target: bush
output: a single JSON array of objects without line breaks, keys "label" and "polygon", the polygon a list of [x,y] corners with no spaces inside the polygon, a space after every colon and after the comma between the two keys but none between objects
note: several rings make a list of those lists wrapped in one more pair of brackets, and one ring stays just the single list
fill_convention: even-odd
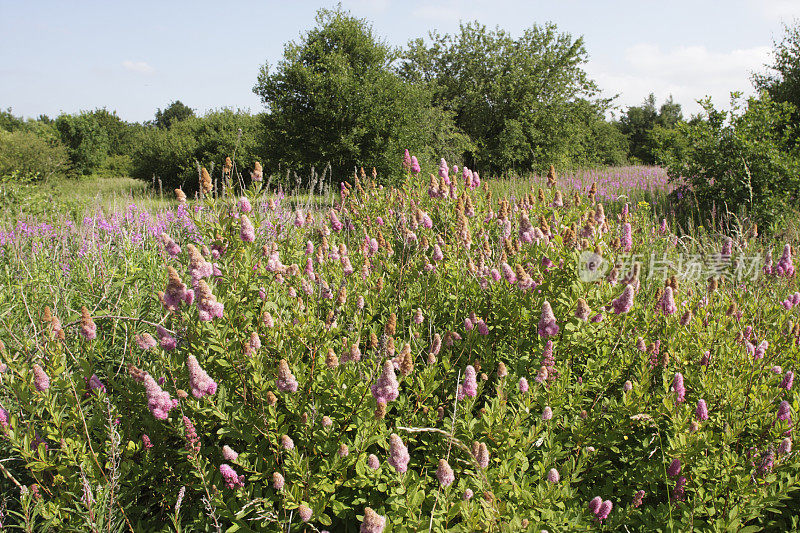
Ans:
[{"label": "bush", "polygon": [[795,128],[788,126],[793,108],[792,104],[774,102],[764,95],[760,98],[750,98],[744,107],[736,100],[732,100],[732,109],[728,112],[715,110],[709,100],[702,102],[707,118],[679,127],[687,139],[678,151],[672,150],[673,156],[668,168],[670,178],[680,186],[675,192],[675,199],[686,211],[695,212],[700,220],[705,221],[730,214],[738,214],[743,210],[763,226],[778,223],[800,206],[800,152],[793,144]]},{"label": "bush", "polygon": [[[798,359],[800,296],[790,244],[765,277],[742,279],[738,259],[765,254],[761,241],[744,234],[725,240],[702,233],[681,242],[666,224],[659,229],[646,203],[604,212],[587,196],[556,206],[557,190],[492,199],[487,185],[476,191],[456,185],[458,200],[428,191],[427,178],[408,178],[400,188],[379,188],[365,180],[343,190],[334,209],[290,208],[260,187],[233,191],[151,218],[129,206],[123,215],[89,217],[83,224],[40,227],[3,246],[0,301],[5,347],[0,350],[0,451],[4,457],[0,488],[8,496],[8,520],[32,532],[48,525],[59,531],[162,530],[356,531],[372,510],[387,520],[370,531],[647,531],[659,528],[726,531],[797,530],[800,454],[791,447],[799,403],[792,382]],[[662,280],[683,252],[709,260],[701,265],[726,275],[711,287],[699,273]],[[631,269],[631,259],[647,254],[664,261],[663,272]],[[601,266],[628,265],[607,273],[585,268],[592,249],[604,254]],[[589,503],[603,500],[603,513]]]},{"label": "bush", "polygon": [[0,176],[9,176],[13,174],[23,179],[32,180],[44,180],[59,174],[64,176],[70,169],[70,159],[66,148],[56,140],[50,141],[34,132],[20,129],[13,132],[0,131]]},{"label": "bush", "polygon": [[189,117],[172,123],[169,128],[148,127],[141,132],[133,156],[131,176],[151,183],[154,178],[161,179],[164,188],[170,191],[181,186],[187,193],[198,190],[197,162],[209,169],[215,167],[219,171],[227,157],[233,157],[237,166],[236,171],[249,181],[249,171],[256,161],[263,161],[263,144],[265,136],[262,116],[226,109],[208,112],[204,117]]}]

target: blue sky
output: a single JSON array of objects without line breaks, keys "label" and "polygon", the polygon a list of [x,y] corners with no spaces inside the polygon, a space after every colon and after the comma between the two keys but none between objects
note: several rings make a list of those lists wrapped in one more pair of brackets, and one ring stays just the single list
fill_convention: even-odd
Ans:
[{"label": "blue sky", "polygon": [[[134,121],[151,119],[156,109],[178,98],[199,112],[223,106],[261,111],[264,107],[251,90],[260,65],[279,61],[285,42],[296,39],[314,24],[314,14],[319,7],[334,7],[337,2],[277,1],[86,1],[0,0],[0,108],[12,107],[16,115],[33,116],[101,107],[116,110],[123,119]],[[671,93],[688,114],[699,110],[694,100],[710,94],[718,105],[726,105],[730,90],[751,91],[750,74],[769,62],[773,40],[782,37],[782,22],[790,23],[800,16],[800,0],[603,1],[599,0],[342,0],[343,7],[371,22],[376,34],[397,47],[435,28],[443,33],[456,31],[460,22],[476,19],[490,27],[499,26],[516,35],[534,23],[555,22],[560,30],[584,37],[590,57],[586,69],[608,95],[620,93],[616,103],[621,107],[639,104],[652,90],[660,101]]]}]

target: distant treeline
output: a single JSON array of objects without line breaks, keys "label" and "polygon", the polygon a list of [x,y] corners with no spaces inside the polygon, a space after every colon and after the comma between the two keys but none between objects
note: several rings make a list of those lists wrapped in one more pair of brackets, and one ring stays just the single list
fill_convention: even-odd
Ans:
[{"label": "distant treeline", "polygon": [[[370,24],[340,9],[318,11],[315,27],[285,47],[283,58],[275,65],[262,65],[253,90],[264,102],[266,112],[256,114],[223,108],[199,116],[181,101],[174,101],[145,123],[127,123],[107,109],[26,120],[15,117],[10,109],[0,113],[0,174],[46,178],[55,173],[127,175],[190,191],[197,186],[197,162],[207,167],[234,156],[239,169],[249,169],[259,160],[267,174],[285,175],[288,170],[307,176],[312,165],[319,170],[330,165],[335,180],[347,179],[357,167],[374,168],[385,182],[399,178],[401,155],[406,148],[418,157],[426,171],[435,171],[439,158],[492,175],[538,173],[553,163],[558,169],[631,163],[661,164],[693,183],[692,200],[695,206],[725,201],[733,205],[775,203],[787,181],[793,185],[796,174],[799,35],[797,26],[788,29],[783,41],[775,44],[774,74],[753,77],[760,95],[726,113],[714,110],[709,101],[703,101],[704,113],[687,121],[671,97],[659,106],[652,94],[640,105],[629,107],[608,120],[614,101],[600,97],[600,89],[584,70],[588,56],[582,39],[560,31],[554,24],[534,25],[515,38],[500,28],[491,30],[476,22],[462,24],[458,33],[411,40],[405,48],[392,48],[374,34]],[[717,184],[725,182],[734,189],[723,198]]]},{"label": "distant treeline", "polygon": [[[7,110],[0,117],[0,128],[17,135],[4,141],[32,145],[62,171],[68,167],[76,174],[125,174],[151,181],[155,175],[170,185],[194,186],[195,160],[207,166],[235,153],[238,165],[250,168],[257,159],[269,173],[287,169],[303,172],[330,164],[336,176],[347,178],[355,167],[376,167],[382,177],[396,172],[402,152],[407,147],[423,161],[434,162],[440,157],[489,173],[528,172],[554,164],[558,167],[621,164],[633,161],[656,162],[648,134],[654,128],[674,128],[682,119],[680,106],[670,100],[657,110],[652,96],[643,106],[631,108],[616,122],[604,118],[612,102],[598,97],[599,89],[583,70],[588,55],[582,39],[559,31],[555,25],[533,26],[516,39],[500,29],[490,30],[477,23],[464,24],[456,35],[431,34],[427,40],[417,39],[401,50],[392,48],[375,36],[369,23],[340,10],[320,10],[316,26],[298,42],[287,43],[283,59],[274,67],[263,65],[253,90],[262,98],[268,112],[256,114],[222,108],[199,116],[180,100],[156,111],[154,120],[141,124],[122,121],[115,112],[104,109],[24,121]],[[53,168],[37,168],[36,162],[20,170],[47,175]]]}]

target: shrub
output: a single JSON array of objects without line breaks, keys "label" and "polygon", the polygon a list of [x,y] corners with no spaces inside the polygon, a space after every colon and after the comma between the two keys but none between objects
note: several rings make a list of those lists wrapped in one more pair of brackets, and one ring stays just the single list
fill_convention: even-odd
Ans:
[{"label": "shrub", "polygon": [[[798,402],[792,383],[800,341],[800,299],[791,244],[769,267],[741,276],[741,250],[764,255],[763,243],[744,233],[730,240],[703,233],[681,242],[666,222],[657,225],[646,203],[603,210],[587,195],[564,198],[559,190],[527,191],[515,198],[492,198],[487,188],[464,187],[463,175],[444,193],[422,177],[405,176],[399,188],[380,187],[367,178],[341,188],[335,206],[287,208],[281,197],[254,185],[246,191],[227,190],[153,219],[131,207],[122,215],[89,217],[84,226],[49,227],[3,245],[4,348],[0,352],[0,423],[4,494],[20,494],[11,479],[28,488],[9,503],[12,518],[31,531],[46,523],[59,530],[231,529],[281,531],[311,528],[353,532],[363,520],[373,531],[510,531],[647,530],[659,527],[727,530],[796,527],[799,455],[791,449]],[[684,250],[725,276],[708,285],[703,276],[663,279],[632,266],[631,254],[663,256],[665,273]]]},{"label": "shrub", "polygon": [[743,211],[764,226],[781,222],[800,206],[800,153],[793,143],[794,128],[789,126],[793,105],[774,102],[764,95],[760,98],[749,98],[745,106],[733,99],[731,111],[717,111],[708,100],[702,102],[707,117],[678,128],[685,136],[685,145],[681,144],[679,150],[668,151],[674,156],[667,160],[670,178],[680,186],[675,193],[675,199],[686,211],[696,213],[699,220],[706,221]]},{"label": "shrub", "polygon": [[9,176],[13,174],[21,178],[31,180],[44,180],[56,175],[65,175],[70,169],[70,160],[66,148],[56,140],[49,141],[45,138],[31,131],[23,130],[17,130],[13,132],[0,131],[0,176]]}]

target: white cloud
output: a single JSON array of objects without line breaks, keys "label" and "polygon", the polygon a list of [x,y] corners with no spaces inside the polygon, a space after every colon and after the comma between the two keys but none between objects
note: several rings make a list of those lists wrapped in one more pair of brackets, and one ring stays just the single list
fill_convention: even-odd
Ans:
[{"label": "white cloud", "polygon": [[133,61],[127,60],[122,62],[122,66],[127,70],[133,72],[144,74],[150,74],[156,71],[154,68],[146,62],[142,61]]},{"label": "white cloud", "polygon": [[670,94],[682,105],[685,116],[701,110],[695,101],[710,95],[716,106],[728,107],[730,92],[741,91],[746,94],[752,94],[751,73],[765,70],[764,65],[771,62],[771,47],[764,46],[720,52],[710,50],[703,46],[681,46],[664,50],[657,45],[641,43],[628,48],[623,55],[624,61],[616,68],[609,68],[589,63],[587,70],[607,95],[620,94],[616,103],[623,108],[632,105],[639,105],[650,92],[654,93],[660,102]]}]

